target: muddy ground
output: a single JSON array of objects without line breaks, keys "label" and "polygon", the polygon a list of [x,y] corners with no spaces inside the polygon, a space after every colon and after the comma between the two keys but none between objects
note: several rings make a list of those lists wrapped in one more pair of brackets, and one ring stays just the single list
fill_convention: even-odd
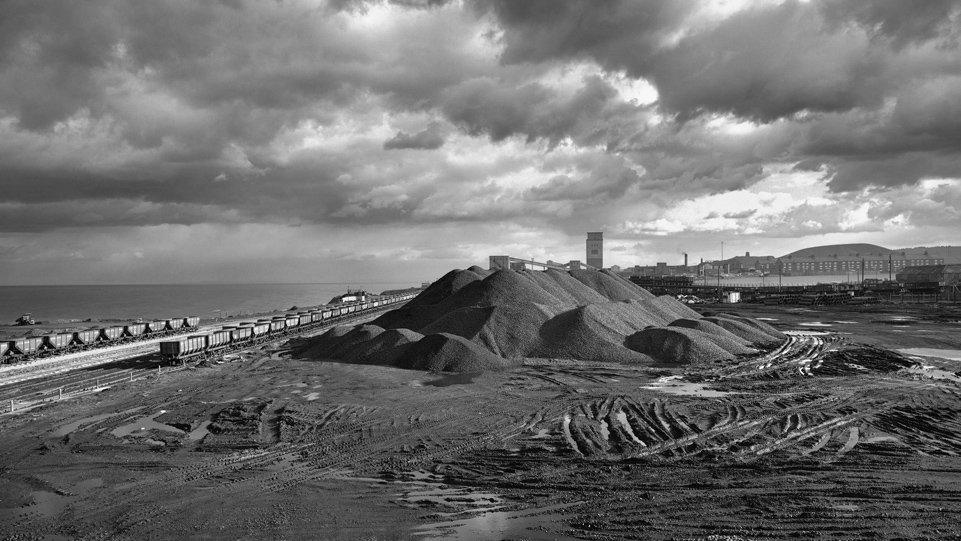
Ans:
[{"label": "muddy ground", "polygon": [[[741,305],[735,312],[765,319],[781,329],[795,331],[783,347],[753,358],[676,370],[532,359],[516,369],[494,373],[449,375],[292,358],[286,349],[261,351],[250,360],[199,367],[109,389],[103,392],[0,419],[0,538],[331,538],[335,539],[482,538],[582,539],[647,538],[942,538],[961,535],[961,356],[961,311],[928,307],[796,308]],[[885,348],[912,348],[907,358]]]}]

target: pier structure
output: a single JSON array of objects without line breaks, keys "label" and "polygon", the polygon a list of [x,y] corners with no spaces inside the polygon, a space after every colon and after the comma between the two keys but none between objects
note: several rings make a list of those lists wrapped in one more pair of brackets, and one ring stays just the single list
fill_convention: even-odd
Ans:
[{"label": "pier structure", "polygon": [[552,268],[559,270],[577,270],[581,269],[594,270],[599,270],[592,266],[584,264],[578,260],[572,260],[567,263],[559,263],[550,261],[546,262],[540,262],[533,259],[524,259],[506,255],[491,255],[489,258],[489,270],[509,269],[518,270],[528,268],[532,270],[544,270]]}]

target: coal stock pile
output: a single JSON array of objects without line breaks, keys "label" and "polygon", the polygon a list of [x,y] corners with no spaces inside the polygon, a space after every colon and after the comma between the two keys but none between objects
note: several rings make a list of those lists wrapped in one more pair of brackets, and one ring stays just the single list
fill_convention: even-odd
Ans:
[{"label": "coal stock pile", "polygon": [[655,296],[610,271],[576,270],[518,271],[510,270],[488,271],[477,267],[449,272],[406,305],[354,329],[335,328],[301,347],[301,356],[437,371],[478,371],[516,366],[525,358],[546,358],[619,363],[631,365],[675,367],[699,363],[716,363],[759,352],[784,342],[786,335],[762,322],[729,314],[703,316],[670,296]]},{"label": "coal stock pile", "polygon": [[744,304],[691,308],[602,272],[492,272],[474,268],[448,273],[406,305],[365,323],[251,349],[235,360],[214,360],[13,415],[0,415],[0,539],[146,539],[150,538],[339,539],[948,539],[961,537],[961,313],[945,307],[870,306],[801,308]]}]

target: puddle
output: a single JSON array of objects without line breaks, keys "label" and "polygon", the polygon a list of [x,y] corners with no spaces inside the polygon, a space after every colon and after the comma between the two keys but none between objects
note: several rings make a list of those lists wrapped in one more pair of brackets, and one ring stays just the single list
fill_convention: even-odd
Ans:
[{"label": "puddle", "polygon": [[316,392],[312,392],[302,397],[304,398],[308,401],[312,401],[318,399],[320,395],[320,393]]},{"label": "puddle", "polygon": [[828,323],[817,321],[819,322],[804,322],[797,324],[801,326],[812,327],[831,327],[832,325]]},{"label": "puddle", "polygon": [[646,447],[643,441],[640,440],[636,435],[628,420],[626,413],[622,409],[617,412],[616,417],[624,430],[631,439],[636,443]]},{"label": "puddle", "polygon": [[706,384],[683,381],[682,376],[674,375],[659,378],[649,385],[643,386],[640,388],[655,390],[670,394],[690,396],[707,397],[723,397],[732,393],[707,388]]},{"label": "puddle", "polygon": [[919,365],[904,369],[905,372],[922,376],[934,379],[943,379],[957,382],[961,382],[961,378],[952,371],[939,368],[929,365]]},{"label": "puddle", "polygon": [[84,495],[94,489],[102,487],[104,483],[102,478],[98,477],[81,481],[74,486],[72,492],[61,491],[53,492],[44,490],[34,491],[29,494],[34,503],[26,508],[31,512],[46,517],[56,517],[62,514],[67,508],[75,497]]},{"label": "puddle", "polygon": [[753,318],[761,321],[779,321],[779,319],[778,318],[760,317]]},{"label": "puddle", "polygon": [[503,511],[487,512],[475,517],[445,522],[440,522],[420,525],[413,530],[414,537],[432,539],[476,540],[527,539],[537,540],[558,539],[559,532],[552,529],[558,527],[562,533],[564,531],[563,520],[556,511],[578,505],[583,502],[570,503],[518,511]]},{"label": "puddle", "polygon": [[605,441],[609,440],[610,433],[607,421],[602,420],[599,421],[600,425],[601,436]]},{"label": "puddle", "polygon": [[783,332],[788,335],[797,336],[830,336],[832,333],[828,331],[802,330],[792,330]]},{"label": "puddle", "polygon": [[856,324],[859,322],[853,321],[834,321],[831,323],[840,324]]},{"label": "puddle", "polygon": [[63,513],[69,503],[67,497],[61,495],[53,492],[45,491],[34,491],[29,494],[34,503],[27,508],[32,512],[47,517],[55,517]]},{"label": "puddle", "polygon": [[145,433],[149,430],[157,430],[180,434],[186,434],[183,430],[178,429],[166,424],[155,421],[155,418],[165,413],[167,410],[162,410],[150,416],[144,417],[136,421],[118,427],[111,431],[111,434],[116,437],[135,436],[140,436],[139,432]]},{"label": "puddle", "polygon": [[59,437],[65,436],[83,427],[89,426],[112,417],[118,416],[135,412],[143,408],[141,407],[136,407],[120,412],[110,413],[87,417],[60,427],[54,432],[54,436]]},{"label": "puddle", "polygon": [[424,385],[439,387],[444,387],[453,385],[468,384],[473,383],[474,379],[482,373],[480,372],[466,372],[462,373],[456,373],[448,374],[438,379],[424,382]]},{"label": "puddle", "polygon": [[202,439],[209,434],[208,428],[212,421],[208,420],[202,423],[196,428],[190,432],[187,436],[189,441],[198,441]]},{"label": "puddle", "polygon": [[498,494],[487,492],[479,492],[471,488],[451,487],[445,485],[431,484],[426,487],[404,492],[396,502],[410,506],[441,506],[460,510],[465,507],[470,511],[478,512],[491,511],[500,508],[504,502]]},{"label": "puddle", "polygon": [[562,425],[562,431],[570,447],[574,450],[580,454],[576,443],[572,435],[570,428],[571,418],[569,414],[565,414]]},{"label": "puddle", "polygon": [[904,349],[898,349],[897,351],[904,354],[911,355],[934,357],[951,360],[961,361],[961,350],[953,349],[920,348],[906,348]]}]

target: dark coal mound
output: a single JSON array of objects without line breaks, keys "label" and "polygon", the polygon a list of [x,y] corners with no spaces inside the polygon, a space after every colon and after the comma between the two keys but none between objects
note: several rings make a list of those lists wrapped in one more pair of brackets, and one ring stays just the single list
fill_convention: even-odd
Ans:
[{"label": "dark coal mound", "polygon": [[733,319],[729,317],[723,317],[715,316],[702,318],[717,325],[752,344],[763,346],[771,346],[781,343],[785,339],[783,334],[776,330],[772,333],[751,324],[747,318],[743,318]]},{"label": "dark coal mound", "polygon": [[461,372],[470,372],[507,367],[511,363],[507,360],[494,354],[482,346],[462,337],[446,333],[428,335],[413,344],[401,355],[394,361],[394,366],[402,368],[438,371]]},{"label": "dark coal mound", "polygon": [[411,344],[418,342],[424,335],[407,329],[391,329],[378,334],[367,342],[353,345],[352,349],[342,356],[342,361],[363,364],[394,365],[397,358],[401,356]]},{"label": "dark coal mound", "polygon": [[327,358],[338,359],[344,358],[386,330],[376,325],[359,325],[351,328],[345,333],[337,327],[323,334],[318,342],[311,344],[311,353],[325,354]]},{"label": "dark coal mound", "polygon": [[735,314],[721,313],[717,316],[742,322],[776,338],[782,339],[782,340],[787,338],[787,336],[773,326],[763,321],[742,316]]},{"label": "dark coal mound", "polygon": [[756,353],[755,349],[749,347],[750,343],[720,326],[715,323],[702,319],[678,319],[669,324],[670,327],[682,327],[696,330],[709,336],[714,343],[729,352],[739,354],[745,354]]},{"label": "dark coal mound", "polygon": [[633,334],[625,339],[625,346],[631,349],[647,355],[653,358],[660,364],[675,366],[679,366],[695,362],[711,362],[734,359],[735,355],[727,351],[715,343],[710,335],[697,330],[681,327],[652,327]]},{"label": "dark coal mound", "polygon": [[316,339],[305,352],[314,357],[415,368],[459,371],[496,368],[513,364],[506,360],[528,357],[559,358],[637,364],[683,364],[697,360],[721,360],[755,352],[751,344],[770,345],[785,338],[769,326],[753,325],[751,320],[724,315],[706,320],[686,305],[669,296],[658,297],[611,272],[582,270],[513,271],[509,270],[488,271],[473,267],[447,273],[405,306],[383,314],[372,323],[349,331],[333,330]]}]

